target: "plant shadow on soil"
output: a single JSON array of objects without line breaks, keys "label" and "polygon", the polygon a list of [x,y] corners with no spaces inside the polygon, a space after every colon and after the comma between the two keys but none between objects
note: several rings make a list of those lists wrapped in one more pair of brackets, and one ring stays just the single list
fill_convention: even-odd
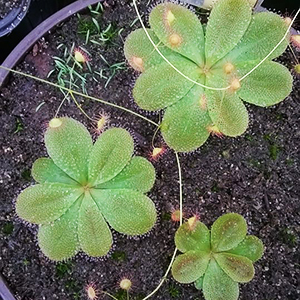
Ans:
[{"label": "plant shadow on soil", "polygon": [[[85,299],[84,287],[92,281],[99,288],[114,294],[118,292],[117,284],[124,275],[133,278],[134,287],[131,293],[134,299],[139,299],[154,289],[166,270],[174,249],[173,237],[178,224],[173,223],[166,217],[172,208],[178,208],[179,199],[178,172],[174,153],[170,150],[157,161],[153,161],[157,174],[156,184],[149,194],[156,204],[160,217],[155,227],[146,237],[130,239],[114,232],[116,254],[101,260],[91,260],[81,254],[69,262],[56,264],[45,258],[38,248],[36,240],[37,227],[24,224],[15,216],[14,201],[21,190],[33,183],[30,173],[31,166],[36,159],[46,155],[43,137],[47,122],[52,118],[63,97],[59,90],[24,77],[12,75],[7,86],[0,91],[0,116],[1,124],[0,141],[1,185],[0,212],[0,235],[1,239],[0,270],[18,299]],[[187,218],[196,212],[204,223],[211,225],[216,218],[227,212],[238,212],[246,218],[250,233],[262,239],[266,247],[264,257],[255,265],[256,273],[254,280],[240,287],[240,300],[250,300],[300,299],[296,275],[299,271],[299,255],[296,251],[299,232],[299,133],[299,79],[295,78],[293,92],[283,103],[267,109],[248,105],[251,122],[247,131],[243,136],[234,139],[211,137],[201,149],[189,155],[180,155],[183,175],[184,214]],[[68,21],[60,25],[37,46],[39,50],[28,54],[17,69],[44,78],[53,67],[52,55],[61,56],[61,51],[56,48],[62,42],[70,48],[73,43],[84,46],[91,54],[91,65],[96,71],[105,65],[99,54],[103,55],[110,63],[124,61],[122,37],[115,37],[114,44],[100,47],[92,44],[84,45],[84,38],[77,33],[78,19],[75,15]],[[85,100],[81,105],[91,117],[103,110],[110,115],[111,124],[129,129],[136,141],[136,154],[147,157],[151,149],[151,140],[155,128],[143,120],[117,109]],[[89,80],[87,85],[89,94],[137,111],[131,96],[131,90],[137,75],[131,68],[117,73],[105,90],[105,80],[95,81]],[[128,26],[137,18],[129,1],[109,1],[110,7],[105,8],[102,22],[107,25],[110,20],[124,30],[122,34],[123,40],[131,30],[140,27],[138,21],[132,28]],[[179,285],[169,276],[167,281],[152,299],[203,299],[202,294],[191,285]],[[61,108],[60,116],[67,115],[81,121],[91,130],[93,124],[84,117],[73,103],[67,103]],[[292,55],[288,52],[278,60],[292,68]],[[160,114],[147,114],[147,117],[157,122]],[[143,3],[140,7],[145,16],[149,11]],[[162,142],[159,136],[156,143]],[[44,102],[37,112],[36,108]],[[55,76],[49,79],[55,82]]]}]

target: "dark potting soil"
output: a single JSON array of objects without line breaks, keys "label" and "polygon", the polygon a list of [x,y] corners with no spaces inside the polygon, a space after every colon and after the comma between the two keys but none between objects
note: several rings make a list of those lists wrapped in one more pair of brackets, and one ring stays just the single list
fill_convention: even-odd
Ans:
[{"label": "dark potting soil", "polygon": [[20,6],[22,2],[22,0],[0,0],[0,20],[7,16],[11,11],[11,10]]},{"label": "dark potting soil", "polygon": [[[84,288],[89,283],[93,282],[99,290],[105,290],[115,295],[118,291],[118,283],[123,276],[128,276],[133,280],[132,299],[140,299],[156,287],[167,268],[174,250],[174,234],[178,225],[169,220],[169,211],[178,208],[179,198],[178,171],[174,153],[170,149],[158,160],[153,162],[157,173],[156,183],[149,196],[155,201],[159,216],[156,226],[149,234],[140,238],[129,238],[114,232],[114,248],[109,256],[98,260],[88,258],[84,255],[77,255],[74,259],[61,263],[55,263],[47,259],[38,248],[36,240],[37,227],[25,224],[15,216],[14,202],[19,193],[33,182],[29,172],[35,159],[47,155],[42,137],[47,123],[53,116],[63,98],[59,90],[28,78],[12,75],[10,81],[0,94],[0,120],[1,124],[0,139],[0,180],[1,186],[0,213],[0,270],[16,297],[23,300],[86,299]],[[189,155],[180,155],[183,177],[184,213],[187,218],[196,213],[204,223],[210,226],[217,217],[227,212],[238,212],[246,218],[250,232],[262,239],[266,247],[264,257],[255,264],[256,276],[250,283],[240,286],[240,300],[295,300],[300,298],[299,283],[296,278],[299,271],[299,207],[300,182],[299,177],[299,144],[300,132],[299,123],[300,79],[295,77],[293,93],[281,103],[267,109],[248,105],[251,122],[246,133],[238,139],[211,137],[201,149]],[[90,65],[96,70],[107,67],[100,54],[111,64],[124,61],[123,41],[129,32],[140,26],[138,22],[131,27],[136,15],[129,1],[109,1],[101,22],[104,26],[113,21],[118,28],[124,28],[120,37],[116,35],[111,44],[99,46],[90,43],[84,45],[84,37],[78,34],[78,18],[74,17],[62,24],[42,41],[37,44],[16,69],[44,78],[54,66],[52,55],[63,57],[62,47],[56,48],[62,43],[71,48],[72,44],[86,48],[91,55]],[[136,139],[136,155],[147,156],[151,150],[151,141],[155,128],[140,118],[108,106],[78,98],[84,110],[93,117],[103,110],[110,115],[111,124],[128,129]],[[138,74],[129,68],[117,73],[105,89],[105,79],[99,79],[98,83],[89,78],[87,85],[87,93],[139,112],[158,123],[160,114],[149,114],[138,109],[132,100],[131,89]],[[178,285],[169,274],[168,279],[153,298],[165,300],[172,299],[203,299],[202,293],[190,285]],[[71,103],[65,103],[60,112],[61,116],[67,115],[81,121],[92,131],[92,123]],[[288,52],[278,60],[291,69],[294,62],[292,54]],[[141,13],[148,14],[149,6],[140,5]],[[161,139],[158,135],[155,143],[160,144]],[[55,82],[54,73],[49,79]],[[99,299],[110,299],[103,295]]]}]

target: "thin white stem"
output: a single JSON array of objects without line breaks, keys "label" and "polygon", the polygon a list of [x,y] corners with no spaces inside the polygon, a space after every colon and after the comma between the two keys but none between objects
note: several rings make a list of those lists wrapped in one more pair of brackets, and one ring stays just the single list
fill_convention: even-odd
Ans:
[{"label": "thin white stem", "polygon": [[183,197],[182,180],[182,174],[180,162],[178,153],[176,152],[175,152],[178,169],[179,181],[179,195],[180,211],[180,225],[182,225],[183,213]]},{"label": "thin white stem", "polygon": [[70,90],[69,88],[60,86],[59,84],[56,84],[46,80],[37,77],[29,74],[11,69],[0,65],[0,68],[4,69],[13,73],[21,75],[41,82],[58,88],[66,91],[67,92],[71,92],[75,95],[77,95],[94,101],[102,103],[109,106],[114,107],[129,113],[138,117],[148,122],[157,127],[159,127],[159,124],[131,110],[118,105],[98,98],[84,94],[85,93],[78,92],[74,90]]},{"label": "thin white stem", "polygon": [[176,256],[178,250],[179,249],[175,248],[172,258],[167,270],[161,280],[157,287],[148,295],[141,300],[144,300],[149,299],[151,297],[157,292],[165,281],[170,271]]}]

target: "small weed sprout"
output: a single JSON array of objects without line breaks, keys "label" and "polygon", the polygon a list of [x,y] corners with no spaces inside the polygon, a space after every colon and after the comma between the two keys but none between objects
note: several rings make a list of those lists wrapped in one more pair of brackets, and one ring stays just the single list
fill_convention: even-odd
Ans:
[{"label": "small weed sprout", "polygon": [[[86,84],[89,77],[90,77],[97,81],[94,75],[89,62],[90,60],[90,56],[86,49],[81,47],[75,48],[74,42],[70,50],[66,45],[62,44],[58,45],[57,49],[62,49],[63,53],[62,58],[55,56],[54,57],[55,68],[48,73],[48,78],[54,74],[57,74],[57,81],[60,86],[65,87],[71,90],[80,90],[85,94],[87,94]],[[65,98],[69,98],[65,91],[61,89],[61,92],[64,94]]]}]

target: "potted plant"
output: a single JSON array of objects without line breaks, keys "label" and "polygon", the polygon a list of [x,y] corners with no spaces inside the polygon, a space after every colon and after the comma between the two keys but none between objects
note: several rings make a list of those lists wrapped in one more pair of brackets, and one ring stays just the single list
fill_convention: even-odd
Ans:
[{"label": "potted plant", "polygon": [[[178,153],[196,149],[189,141],[198,139],[187,136],[188,143],[174,143],[159,132],[166,116],[161,117],[162,111],[148,114],[144,111],[156,98],[143,99],[147,93],[162,97],[150,89],[164,87],[176,80],[177,86],[188,85],[189,79],[202,84],[198,105],[203,104],[203,93],[208,100],[218,97],[206,90],[228,89],[222,80],[198,81],[204,69],[208,75],[211,71],[193,65],[193,58],[189,58],[190,72],[183,72],[180,61],[187,52],[177,50],[186,40],[185,22],[194,22],[193,27],[202,28],[197,15],[183,7],[171,3],[157,5],[150,14],[151,29],[139,29],[136,11],[147,13],[147,2],[135,7],[124,1],[116,3],[106,2],[107,6],[95,6],[67,20],[45,37],[45,43],[30,42],[35,46],[20,63],[11,79],[1,87],[1,106],[5,122],[1,134],[3,141],[3,175],[1,179],[5,187],[1,225],[4,245],[2,249],[3,274],[16,295],[22,299],[49,298],[77,299],[102,297],[117,299],[204,299],[237,299],[239,291],[237,282],[247,282],[253,278],[253,262],[262,257],[263,249],[261,239],[266,246],[263,258],[256,264],[256,275],[251,283],[240,286],[240,299],[257,299],[289,294],[292,299],[297,296],[297,288],[292,276],[285,278],[286,290],[276,284],[293,261],[296,244],[296,209],[295,184],[291,178],[298,170],[296,151],[297,139],[295,124],[298,98],[295,87],[288,99],[269,109],[247,105],[251,122],[244,134],[236,138],[212,136],[196,151],[187,155]],[[252,13],[245,0],[223,0],[213,9],[205,34],[217,29],[213,23],[220,13],[235,9],[232,3],[241,5],[242,17],[251,23]],[[269,49],[258,58],[262,61],[268,55],[276,58],[287,44],[281,45],[280,51],[275,47],[288,33],[288,26],[279,16],[271,15],[282,27]],[[135,81],[141,82],[138,76],[145,76],[150,68],[157,68],[157,75],[152,78],[149,86],[143,85],[139,91],[134,87],[133,96],[139,107],[130,98]],[[236,42],[223,57],[234,54],[250,25],[244,24],[239,37],[222,25]],[[159,64],[168,64],[164,57],[184,75],[172,74],[168,82]],[[277,100],[282,101],[292,89],[289,71],[279,66],[285,76],[284,93]],[[181,35],[165,39],[163,27],[168,25],[170,30],[176,25]],[[188,114],[185,119],[173,123],[181,129],[193,120],[193,114]],[[286,63],[291,71],[294,58],[286,54],[278,60]],[[136,71],[124,65],[123,42],[126,38],[125,53],[129,63]],[[239,76],[239,69],[228,73],[228,64],[223,76]],[[256,65],[247,65],[246,75]],[[19,282],[20,274],[29,274]],[[269,92],[277,91],[278,82]],[[77,254],[73,260],[61,261]],[[248,81],[248,92],[254,88]],[[217,38],[226,35],[218,31]],[[175,23],[183,17],[184,23]],[[143,33],[138,38],[134,32]],[[202,46],[207,36],[197,46]],[[228,90],[233,88],[231,80]],[[11,199],[17,200],[13,206]],[[188,286],[183,283],[195,283]]]}]

